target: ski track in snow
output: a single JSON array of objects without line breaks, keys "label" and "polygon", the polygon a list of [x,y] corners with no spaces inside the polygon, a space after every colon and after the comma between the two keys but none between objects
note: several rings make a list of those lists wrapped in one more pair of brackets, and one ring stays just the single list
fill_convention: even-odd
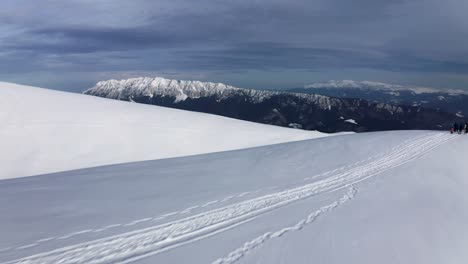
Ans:
[{"label": "ski track in snow", "polygon": [[235,250],[228,254],[228,256],[219,259],[213,262],[213,264],[224,264],[235,263],[252,250],[256,249],[262,245],[267,241],[271,239],[280,237],[290,232],[295,231],[299,231],[307,225],[315,221],[319,216],[332,210],[336,208],[346,202],[352,200],[357,192],[357,189],[351,187],[348,192],[342,197],[338,200],[332,203],[322,207],[315,211],[311,213],[305,218],[300,220],[299,222],[292,226],[286,227],[274,232],[268,232],[246,243],[241,247]]},{"label": "ski track in snow", "polygon": [[[384,155],[377,155],[375,161],[370,158],[320,175],[333,175],[327,178],[282,191],[276,192],[211,210],[170,222],[125,233],[62,248],[3,263],[11,264],[19,263],[127,263],[162,252],[218,233],[251,220],[262,214],[300,200],[322,193],[349,187],[354,184],[411,161],[424,155],[438,146],[456,137],[439,133],[429,133],[414,139],[406,144],[393,148]],[[152,218],[146,218],[130,222],[136,224],[143,221],[156,220],[183,212],[217,203],[223,200],[215,200],[199,206],[193,206],[181,211],[174,212]],[[79,231],[61,237],[69,237],[89,232],[95,232],[121,226],[123,224],[114,224],[103,228]],[[22,249],[37,246],[37,243],[61,238],[50,237],[38,240],[34,243],[15,248]],[[246,192],[231,196],[236,197],[242,197],[253,192]]]},{"label": "ski track in snow", "polygon": [[[246,192],[227,196],[221,200],[215,200],[207,202],[201,205],[192,206],[182,210],[164,214],[159,216],[140,219],[137,219],[125,224],[111,224],[103,227],[74,232],[56,237],[49,237],[37,240],[32,244],[18,246],[13,249],[18,250],[22,250],[28,248],[27,246],[31,245],[38,246],[39,244],[55,240],[63,240],[87,233],[97,233],[124,226],[126,227],[136,225],[140,223],[152,220],[157,221],[179,214],[186,214],[197,208],[202,208],[219,203],[223,203],[235,198],[239,198],[248,194],[253,194],[268,190],[273,190],[279,187],[277,186],[270,186],[270,187],[258,189],[254,191]],[[418,136],[418,137],[407,139],[400,144],[391,148],[389,150],[345,166],[310,177],[306,177],[303,181],[309,181],[309,180],[329,175],[339,171],[344,171],[356,166],[362,164],[386,155],[387,153],[400,148],[406,145],[410,142],[425,136]],[[11,247],[4,250],[0,249],[0,252],[10,250]],[[294,183],[298,184],[299,182]]]},{"label": "ski track in snow", "polygon": [[[41,239],[36,240],[35,243],[14,247],[15,250],[21,250],[37,246],[42,243],[49,242],[55,240],[65,240],[76,236],[81,235],[88,233],[97,233],[109,230],[114,228],[121,227],[127,227],[137,225],[141,223],[150,221],[151,220],[156,221],[160,220],[179,214],[187,214],[198,208],[205,207],[219,203],[223,203],[233,199],[242,197],[246,195],[260,192],[265,189],[259,189],[254,191],[241,193],[228,196],[221,200],[217,200],[208,202],[202,205],[197,205],[189,207],[180,211],[176,211],[169,213],[164,214],[160,216],[137,219],[125,224],[113,224],[105,226],[100,228],[83,230],[74,232],[64,235],[56,237],[49,237]],[[0,249],[0,252],[11,250],[11,247],[9,247],[4,249]]]},{"label": "ski track in snow", "polygon": [[[301,230],[304,226],[313,222],[321,215],[334,209],[340,205],[354,198],[357,192],[356,188],[350,187],[348,193],[338,200],[328,205],[324,206],[308,215],[305,219],[301,219],[298,223],[293,226],[286,227],[277,231],[266,232],[266,233],[252,240],[247,242],[241,247],[231,252],[225,257],[216,260],[211,264],[224,264],[235,263],[251,251],[259,247],[271,239],[280,237],[289,232]],[[386,156],[382,153],[369,158],[341,168],[312,177],[308,177],[303,180],[307,180],[321,176],[325,176],[334,172],[342,170],[344,168],[351,166],[351,167],[376,158]],[[423,156],[433,149],[446,142],[441,143],[436,145],[427,150],[421,152],[419,156],[411,158],[405,162],[400,165],[402,165],[415,159]],[[393,150],[398,149],[413,140],[409,139],[391,149]],[[420,136],[420,137],[413,139],[414,140],[423,138],[426,136]],[[447,141],[454,138],[453,137],[446,140]]]}]

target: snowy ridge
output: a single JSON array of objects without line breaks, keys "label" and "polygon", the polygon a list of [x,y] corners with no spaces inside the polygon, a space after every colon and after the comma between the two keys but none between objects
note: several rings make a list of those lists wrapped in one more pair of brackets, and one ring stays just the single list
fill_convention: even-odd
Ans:
[{"label": "snowy ridge", "polygon": [[[252,102],[256,103],[261,102],[273,96],[292,93],[239,88],[220,83],[166,79],[159,77],[152,78],[146,77],[133,78],[120,80],[111,80],[98,82],[95,86],[83,92],[85,94],[93,95],[112,99],[127,100],[131,101],[134,97],[155,97],[155,96],[175,98],[174,102],[184,101],[188,98],[214,97],[218,100],[224,100],[236,95],[247,96]],[[298,92],[295,96],[308,100],[324,109],[338,105],[340,101],[329,97],[318,95],[301,94]]]},{"label": "snowy ridge", "polygon": [[[206,114],[118,101],[21,85],[0,82],[0,122],[3,126],[0,130],[0,179],[20,177],[119,163],[183,156],[222,151],[307,139],[327,135],[321,133],[276,127]],[[221,91],[223,86],[217,86]],[[78,146],[73,148],[67,146]]]},{"label": "snowy ridge", "polygon": [[433,149],[456,137],[452,135],[441,133],[429,133],[415,138],[408,144],[404,144],[379,158],[366,164],[358,165],[343,172],[336,173],[330,177],[318,181],[282,191],[273,193],[198,214],[160,225],[87,242],[50,251],[4,263],[117,263],[128,263],[148,256],[153,255],[211,236],[247,222],[266,212],[280,208],[296,201],[302,200],[321,193],[349,187],[368,178],[372,177],[421,157]]},{"label": "snowy ridge", "polygon": [[238,88],[220,83],[205,82],[195,81],[175,80],[158,77],[153,78],[143,77],[134,78],[118,80],[99,81],[94,87],[89,89],[84,92],[86,94],[105,94],[109,98],[120,99],[139,96],[152,96],[156,95],[163,96],[172,96],[176,98],[176,101],[182,101],[188,98],[195,98],[207,96],[217,95],[221,97],[226,96],[233,92],[240,90],[240,88]]},{"label": "snowy ridge", "polygon": [[432,93],[444,93],[448,94],[455,95],[463,94],[468,95],[468,91],[450,89],[446,90],[439,89],[427,87],[409,86],[370,81],[339,80],[331,80],[327,82],[321,82],[309,84],[304,86],[304,88],[315,89],[319,88],[334,89],[341,88],[339,89],[348,88],[364,90],[376,90],[392,92],[396,93],[399,91],[410,91],[417,94]]}]

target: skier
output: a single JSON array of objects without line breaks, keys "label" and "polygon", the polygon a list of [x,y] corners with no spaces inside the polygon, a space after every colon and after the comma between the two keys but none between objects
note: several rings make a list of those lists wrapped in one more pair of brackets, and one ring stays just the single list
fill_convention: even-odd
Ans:
[{"label": "skier", "polygon": [[460,122],[459,125],[459,133],[457,134],[462,134],[463,130],[464,130],[464,126],[462,122]]},{"label": "skier", "polygon": [[459,127],[458,129],[458,124],[456,121],[454,124],[454,132],[457,133],[458,133]]}]

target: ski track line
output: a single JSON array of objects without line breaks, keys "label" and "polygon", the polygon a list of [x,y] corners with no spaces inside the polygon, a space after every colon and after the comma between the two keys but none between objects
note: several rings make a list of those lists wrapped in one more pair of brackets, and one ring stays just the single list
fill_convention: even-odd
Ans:
[{"label": "ski track line", "polygon": [[[126,224],[113,224],[106,226],[102,228],[95,229],[91,229],[90,232],[96,233],[108,230],[109,229],[122,226],[132,226],[145,221],[152,220],[157,221],[173,215],[189,213],[193,209],[199,207],[204,207],[220,202],[225,202],[233,198],[241,197],[249,193],[255,193],[263,191],[263,189],[259,189],[251,192],[242,193],[238,195],[232,195],[225,198],[221,201],[217,200],[209,202],[201,206],[194,206],[186,209],[180,212],[174,212],[165,214],[161,216],[155,217],[151,219],[146,218],[142,219],[138,219]],[[392,148],[388,151],[381,153],[360,161],[354,163],[350,165],[347,165],[335,170],[326,172],[312,177],[308,177],[305,179],[311,179],[319,177],[327,176],[333,172],[345,170],[349,168],[359,164],[364,163],[371,159],[375,159],[381,156],[385,156],[389,152],[393,150],[398,149],[406,145],[410,142],[432,134],[427,132],[427,134],[408,139],[404,141],[400,144]],[[87,231],[78,231],[59,237],[51,237],[37,240],[34,246],[36,246],[40,243],[58,239],[67,239],[81,234],[88,233]],[[19,250],[24,249],[29,247],[19,246],[14,249]],[[266,189],[273,189],[277,188],[277,186],[272,186]]]},{"label": "ski track line", "polygon": [[332,171],[327,171],[321,174],[316,175],[309,177],[307,177],[303,180],[307,179],[311,179],[332,174],[335,172],[340,171],[346,170],[348,169],[364,163],[368,163],[370,160],[374,160],[378,158],[380,158],[389,154],[393,151],[397,150],[405,146],[411,142],[419,139],[426,136],[430,135],[430,133],[426,134],[415,137],[410,138],[397,145],[390,148],[386,151],[377,154],[353,163],[348,165],[343,166]]},{"label": "ski track line", "polygon": [[155,221],[158,221],[163,219],[166,218],[161,216],[159,217],[155,217],[151,220]]},{"label": "ski track line", "polygon": [[[235,195],[230,195],[232,196],[228,196],[221,200],[221,202],[226,202],[236,197]],[[255,192],[257,192],[256,190]]]},{"label": "ski track line", "polygon": [[110,224],[112,225],[108,225],[102,228],[96,229],[91,232],[95,232],[94,233],[100,232],[113,228],[122,226],[122,224]]},{"label": "ski track line", "polygon": [[151,218],[146,218],[135,220],[131,222],[124,225],[125,226],[131,226],[144,222],[154,219],[150,217]]},{"label": "ski track line", "polygon": [[206,203],[201,206],[202,207],[206,207],[210,205],[214,204],[218,202],[218,200],[213,200],[215,201],[211,201]]},{"label": "ski track line", "polygon": [[50,241],[56,239],[56,237],[47,237],[49,238],[45,238],[37,240],[36,242],[39,243]]},{"label": "ski track line", "polygon": [[175,215],[179,213],[179,211],[176,211],[168,213],[162,215],[161,217],[167,217]]},{"label": "ski track line", "polygon": [[25,249],[33,247],[37,245],[37,243],[33,243],[33,244],[24,245],[19,247],[16,248],[18,249]]},{"label": "ski track line", "polygon": [[61,240],[67,239],[74,236],[87,233],[94,231],[91,229],[86,229],[88,230],[84,230],[71,233],[67,235],[56,238],[56,239]]},{"label": "ski track line", "polygon": [[[179,213],[180,214],[185,214],[190,212],[194,209],[198,208],[199,206],[197,205],[195,206],[194,206],[187,208]],[[221,202],[223,202],[222,200]]]},{"label": "ski track line", "polygon": [[[181,214],[179,215],[190,213],[191,211],[200,207],[204,207],[218,203],[226,202],[232,199],[237,197],[241,197],[250,193],[254,193],[262,191],[264,189],[260,189],[255,191],[231,195],[223,199],[209,202],[202,205],[198,205],[192,206],[182,210],[164,214],[160,216],[147,218],[137,219],[125,224],[113,224],[105,226],[100,228],[83,230],[74,232],[64,235],[56,237],[50,237],[36,240],[35,243],[19,246],[15,247],[14,250],[21,250],[37,246],[42,243],[43,243],[55,240],[64,240],[80,235],[88,233],[97,233],[105,231],[114,228],[123,226],[127,227],[136,225],[145,222],[152,220],[155,221],[161,220],[170,216]],[[5,250],[0,250],[0,252],[11,250],[11,246]]]},{"label": "ski track line", "polygon": [[276,192],[201,213],[181,219],[159,225],[69,246],[11,261],[4,262],[8,264],[25,263],[33,264],[38,263],[110,263],[129,262],[149,255],[153,255],[215,234],[231,228],[265,213],[292,203],[321,193],[344,188],[404,164],[422,156],[437,147],[456,137],[438,133],[431,133],[428,135],[420,138],[376,160],[349,170],[318,181],[282,191]]},{"label": "ski track line", "polygon": [[351,187],[345,195],[338,200],[330,204],[321,207],[317,210],[309,214],[306,218],[302,219],[293,226],[286,227],[274,232],[268,232],[246,243],[241,247],[233,251],[223,258],[220,258],[214,261],[213,264],[228,264],[236,262],[248,253],[253,250],[259,247],[271,239],[281,237],[287,233],[295,231],[299,231],[307,225],[315,221],[319,216],[323,214],[331,211],[341,205],[353,199],[357,193],[357,189]]},{"label": "ski track line", "polygon": [[[275,232],[268,232],[246,243],[241,247],[231,252],[225,257],[216,260],[211,264],[217,264],[234,263],[236,262],[252,250],[256,249],[262,245],[268,240],[279,237],[289,232],[293,231],[297,231],[301,230],[304,226],[310,223],[315,221],[320,215],[324,213],[332,210],[345,202],[353,199],[358,190],[351,186],[348,193],[338,200],[326,206],[322,207],[316,211],[308,215],[308,217],[299,221],[296,225],[284,228]],[[423,151],[420,156],[416,156],[412,157],[401,164],[400,166],[409,162],[413,160],[424,156],[430,152],[433,149],[444,143],[449,140],[455,138],[452,137]],[[368,176],[359,180],[354,183],[360,182],[372,176]],[[329,191],[335,191],[343,188],[339,187],[335,189]]]},{"label": "ski track line", "polygon": [[[371,160],[375,160],[376,159],[384,156],[391,152],[401,148],[406,145],[410,143],[410,142],[421,138],[425,136],[430,135],[431,134],[430,133],[423,135],[421,135],[416,137],[410,138],[404,141],[398,145],[393,147],[388,150],[370,157],[364,159],[356,162],[352,164],[346,165],[332,171],[328,171],[312,176],[307,177],[302,180],[304,181],[308,181],[312,179],[323,177],[334,173],[335,172],[347,170],[361,164],[368,163],[370,159]],[[296,184],[300,182],[301,181],[297,181]]]}]

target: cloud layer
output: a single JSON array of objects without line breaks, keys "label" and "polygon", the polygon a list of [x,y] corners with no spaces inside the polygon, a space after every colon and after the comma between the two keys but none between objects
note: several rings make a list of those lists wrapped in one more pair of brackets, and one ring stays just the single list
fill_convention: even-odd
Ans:
[{"label": "cloud layer", "polygon": [[160,0],[156,1],[144,0],[99,0],[4,0],[0,5],[0,79],[70,90],[83,90],[99,79],[122,78],[139,75],[161,75],[169,77],[221,81],[236,85],[264,88],[290,87],[313,81],[331,79],[369,79],[462,89],[467,80],[468,64],[468,17],[463,10],[468,10],[468,2],[461,0],[440,1],[436,0],[316,0],[312,1],[246,0],[231,1],[211,0]]}]

